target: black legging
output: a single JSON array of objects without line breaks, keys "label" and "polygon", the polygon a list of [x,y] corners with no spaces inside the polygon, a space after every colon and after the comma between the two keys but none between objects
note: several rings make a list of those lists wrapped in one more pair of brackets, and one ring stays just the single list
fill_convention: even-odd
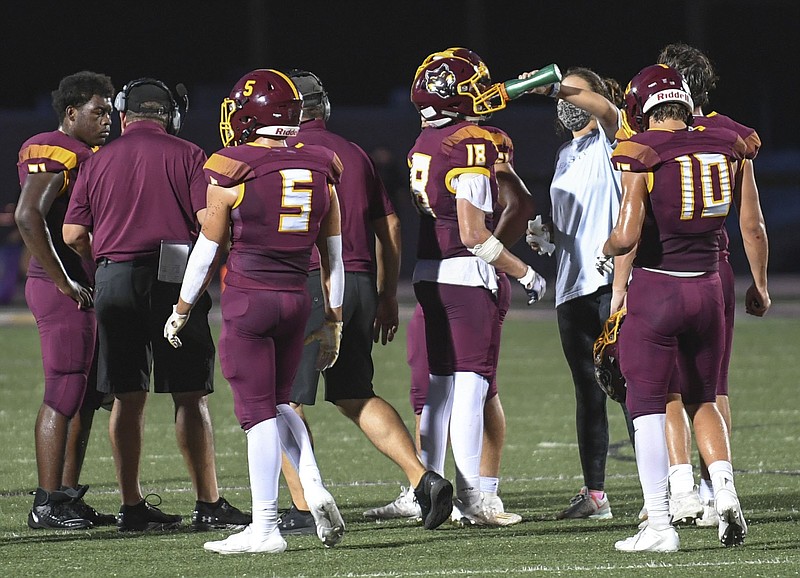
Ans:
[{"label": "black legging", "polygon": [[[604,491],[606,461],[609,445],[608,422],[606,406],[607,396],[595,381],[592,353],[593,343],[600,334],[610,311],[611,286],[606,285],[592,294],[572,299],[559,305],[556,310],[562,347],[573,377],[576,399],[576,427],[584,484],[590,489]],[[621,404],[625,417],[630,439],[633,445],[633,426],[625,405]]]}]

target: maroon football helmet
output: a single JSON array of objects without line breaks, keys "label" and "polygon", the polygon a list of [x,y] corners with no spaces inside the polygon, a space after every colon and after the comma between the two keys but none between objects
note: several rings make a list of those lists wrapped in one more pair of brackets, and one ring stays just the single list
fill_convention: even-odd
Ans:
[{"label": "maroon football helmet", "polygon": [[679,72],[663,64],[656,64],[645,68],[635,75],[628,85],[625,92],[625,109],[628,122],[633,130],[640,132],[647,130],[647,113],[656,105],[668,102],[675,102],[685,105],[691,113],[695,109],[688,86]]},{"label": "maroon football helmet", "polygon": [[505,101],[490,92],[492,84],[488,68],[478,55],[466,48],[451,48],[430,55],[425,59],[416,72],[411,91],[411,99],[424,119],[431,124],[443,124],[455,118],[475,120],[505,107]]},{"label": "maroon football helmet", "polygon": [[289,77],[279,71],[271,69],[258,69],[250,72],[241,78],[232,89],[229,97],[223,100],[221,107],[220,134],[224,146],[237,145],[252,141],[260,135],[280,138],[298,135],[302,105],[302,97]]}]

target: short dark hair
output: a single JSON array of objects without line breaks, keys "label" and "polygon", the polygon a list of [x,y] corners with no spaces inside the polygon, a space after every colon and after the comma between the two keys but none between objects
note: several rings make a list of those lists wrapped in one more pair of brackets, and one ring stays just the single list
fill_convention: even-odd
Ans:
[{"label": "short dark hair", "polygon": [[114,87],[109,76],[89,71],[82,71],[62,78],[57,89],[51,92],[52,104],[60,125],[66,116],[66,110],[68,106],[80,107],[90,101],[95,94],[105,98],[114,98]]},{"label": "short dark hair", "polygon": [[662,121],[669,119],[681,120],[688,125],[692,125],[693,117],[692,111],[689,110],[685,104],[677,102],[666,102],[655,106],[647,112],[647,116],[654,121]]},{"label": "short dark hair", "polygon": [[662,49],[658,57],[658,63],[665,64],[677,70],[684,78],[689,88],[695,107],[702,107],[708,105],[708,92],[715,88],[718,77],[710,60],[701,50],[683,43],[674,43],[666,46]]}]

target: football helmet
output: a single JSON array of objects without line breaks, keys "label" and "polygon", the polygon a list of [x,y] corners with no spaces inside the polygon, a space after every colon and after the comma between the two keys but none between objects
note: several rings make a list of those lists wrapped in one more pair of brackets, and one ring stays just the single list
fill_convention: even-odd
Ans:
[{"label": "football helmet", "polygon": [[221,105],[220,134],[224,146],[237,145],[252,141],[260,135],[280,138],[298,135],[302,105],[302,97],[293,82],[284,74],[274,69],[255,69],[244,76],[234,85],[229,97],[224,99]]},{"label": "football helmet", "polygon": [[[328,94],[318,77],[311,72],[297,69],[292,69],[288,75],[301,94],[303,99],[303,109],[306,110],[322,106],[323,119],[326,121],[330,118],[331,107]],[[302,120],[309,120],[305,113]]]},{"label": "football helmet", "polygon": [[497,87],[493,86],[488,68],[478,55],[466,48],[451,48],[429,55],[417,69],[411,89],[411,100],[428,123],[435,125],[443,125],[453,119],[465,119],[475,121],[505,107],[506,104]]},{"label": "football helmet", "polygon": [[595,377],[599,386],[611,399],[620,403],[624,403],[626,398],[626,381],[620,369],[617,347],[617,342],[620,328],[626,314],[626,309],[621,309],[609,317],[604,324],[603,331],[594,343],[593,350],[593,359],[595,370]]},{"label": "football helmet", "polygon": [[630,126],[637,132],[644,132],[647,128],[647,113],[656,105],[668,102],[675,102],[685,105],[691,114],[694,109],[694,104],[687,84],[679,72],[663,64],[655,64],[642,69],[629,83],[624,93],[626,114]]}]

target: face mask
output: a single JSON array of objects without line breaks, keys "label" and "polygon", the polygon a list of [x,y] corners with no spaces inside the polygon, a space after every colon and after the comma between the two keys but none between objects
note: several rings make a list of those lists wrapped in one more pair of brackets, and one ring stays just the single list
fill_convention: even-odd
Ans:
[{"label": "face mask", "polygon": [[564,100],[559,100],[557,104],[557,116],[559,121],[569,130],[575,132],[585,128],[589,123],[591,119],[591,114],[584,110]]}]

